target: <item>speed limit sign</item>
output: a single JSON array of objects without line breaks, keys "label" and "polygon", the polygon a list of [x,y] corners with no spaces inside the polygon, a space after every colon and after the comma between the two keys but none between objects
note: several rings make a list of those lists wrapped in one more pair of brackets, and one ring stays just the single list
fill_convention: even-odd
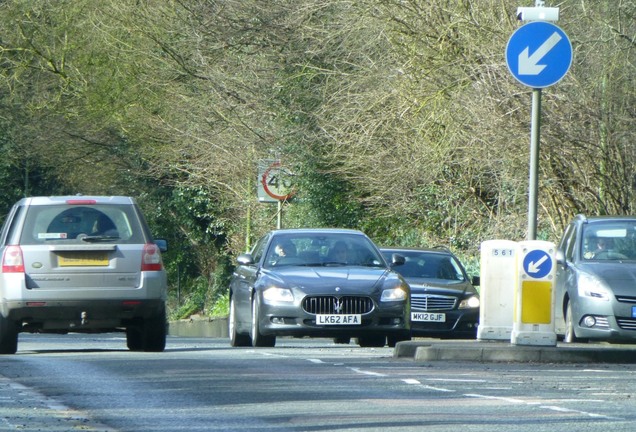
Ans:
[{"label": "speed limit sign", "polygon": [[267,202],[286,201],[294,194],[292,179],[294,175],[277,160],[268,164],[263,171],[259,173],[260,180],[259,185],[259,200]]}]

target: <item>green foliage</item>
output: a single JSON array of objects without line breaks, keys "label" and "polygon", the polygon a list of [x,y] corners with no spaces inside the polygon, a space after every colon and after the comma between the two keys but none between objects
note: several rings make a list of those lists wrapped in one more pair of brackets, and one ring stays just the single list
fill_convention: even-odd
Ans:
[{"label": "green foliage", "polygon": [[[518,25],[510,5],[498,0],[451,2],[364,0],[353,2],[299,0],[212,2],[208,0],[139,2],[77,0],[0,2],[0,143],[1,212],[21,196],[72,193],[124,194],[137,197],[155,236],[170,241],[164,260],[169,272],[171,307],[175,316],[224,311],[232,259],[276,223],[275,205],[259,203],[256,196],[258,162],[278,158],[293,167],[298,194],[283,206],[283,226],[348,227],[365,230],[378,244],[408,246],[446,245],[463,258],[469,268],[478,269],[479,243],[489,238],[524,239],[526,229],[530,90],[517,85],[503,62],[506,41]],[[633,2],[564,0],[560,24],[577,44],[573,66],[563,81],[543,92],[538,237],[555,242],[568,219],[578,212],[633,214],[636,163],[634,119],[636,68],[633,61],[636,8]]]},{"label": "green foliage", "polygon": [[225,294],[216,298],[214,302],[210,312],[210,316],[215,317],[223,317],[228,315],[229,311],[229,294]]},{"label": "green foliage", "polygon": [[[200,276],[191,281],[182,299],[176,299],[181,300],[180,304],[174,305],[170,314],[170,319],[175,320],[184,319],[194,314],[199,313],[205,310],[205,306],[209,291],[209,281],[204,277]],[[175,294],[173,290],[171,298],[173,304],[175,300]]]}]

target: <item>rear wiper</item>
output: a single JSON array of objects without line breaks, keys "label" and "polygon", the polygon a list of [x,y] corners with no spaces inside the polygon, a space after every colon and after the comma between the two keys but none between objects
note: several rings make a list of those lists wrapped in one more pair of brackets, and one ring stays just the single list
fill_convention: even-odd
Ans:
[{"label": "rear wiper", "polygon": [[92,236],[85,236],[81,238],[82,241],[89,242],[94,242],[111,241],[120,239],[120,237],[118,236],[97,235],[96,235]]}]

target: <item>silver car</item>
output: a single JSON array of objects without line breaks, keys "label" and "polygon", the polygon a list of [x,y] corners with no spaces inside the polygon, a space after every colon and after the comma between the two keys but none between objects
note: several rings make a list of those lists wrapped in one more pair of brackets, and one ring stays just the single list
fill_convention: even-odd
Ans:
[{"label": "silver car", "polygon": [[636,343],[636,217],[607,216],[589,217],[578,215],[568,226],[560,242],[557,252],[557,275],[555,285],[555,328],[557,335],[562,335],[565,342],[573,342],[590,340],[624,342]]},{"label": "silver car", "polygon": [[0,278],[0,354],[12,354],[16,352],[19,332],[45,333],[126,331],[128,349],[136,351],[164,351],[166,336],[166,309],[167,276],[162,262],[161,251],[166,249],[166,242],[161,240],[154,241],[136,201],[131,197],[111,196],[26,197],[15,204],[6,219],[0,235],[0,255],[2,259]]}]

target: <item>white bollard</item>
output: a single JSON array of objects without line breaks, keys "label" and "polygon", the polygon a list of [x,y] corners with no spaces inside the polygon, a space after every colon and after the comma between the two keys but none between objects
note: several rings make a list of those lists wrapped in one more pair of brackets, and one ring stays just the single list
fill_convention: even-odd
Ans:
[{"label": "white bollard", "polygon": [[513,328],[511,336],[511,343],[518,345],[556,346],[556,337],[554,321],[554,303],[555,299],[554,284],[556,272],[556,244],[546,241],[530,240],[519,243],[519,253],[517,261],[519,275],[515,289],[515,302]]},{"label": "white bollard", "polygon": [[488,240],[481,243],[480,284],[480,320],[476,339],[483,340],[503,340],[510,341],[513,323],[514,294],[517,277],[517,270],[516,259],[518,243],[510,240]]}]

